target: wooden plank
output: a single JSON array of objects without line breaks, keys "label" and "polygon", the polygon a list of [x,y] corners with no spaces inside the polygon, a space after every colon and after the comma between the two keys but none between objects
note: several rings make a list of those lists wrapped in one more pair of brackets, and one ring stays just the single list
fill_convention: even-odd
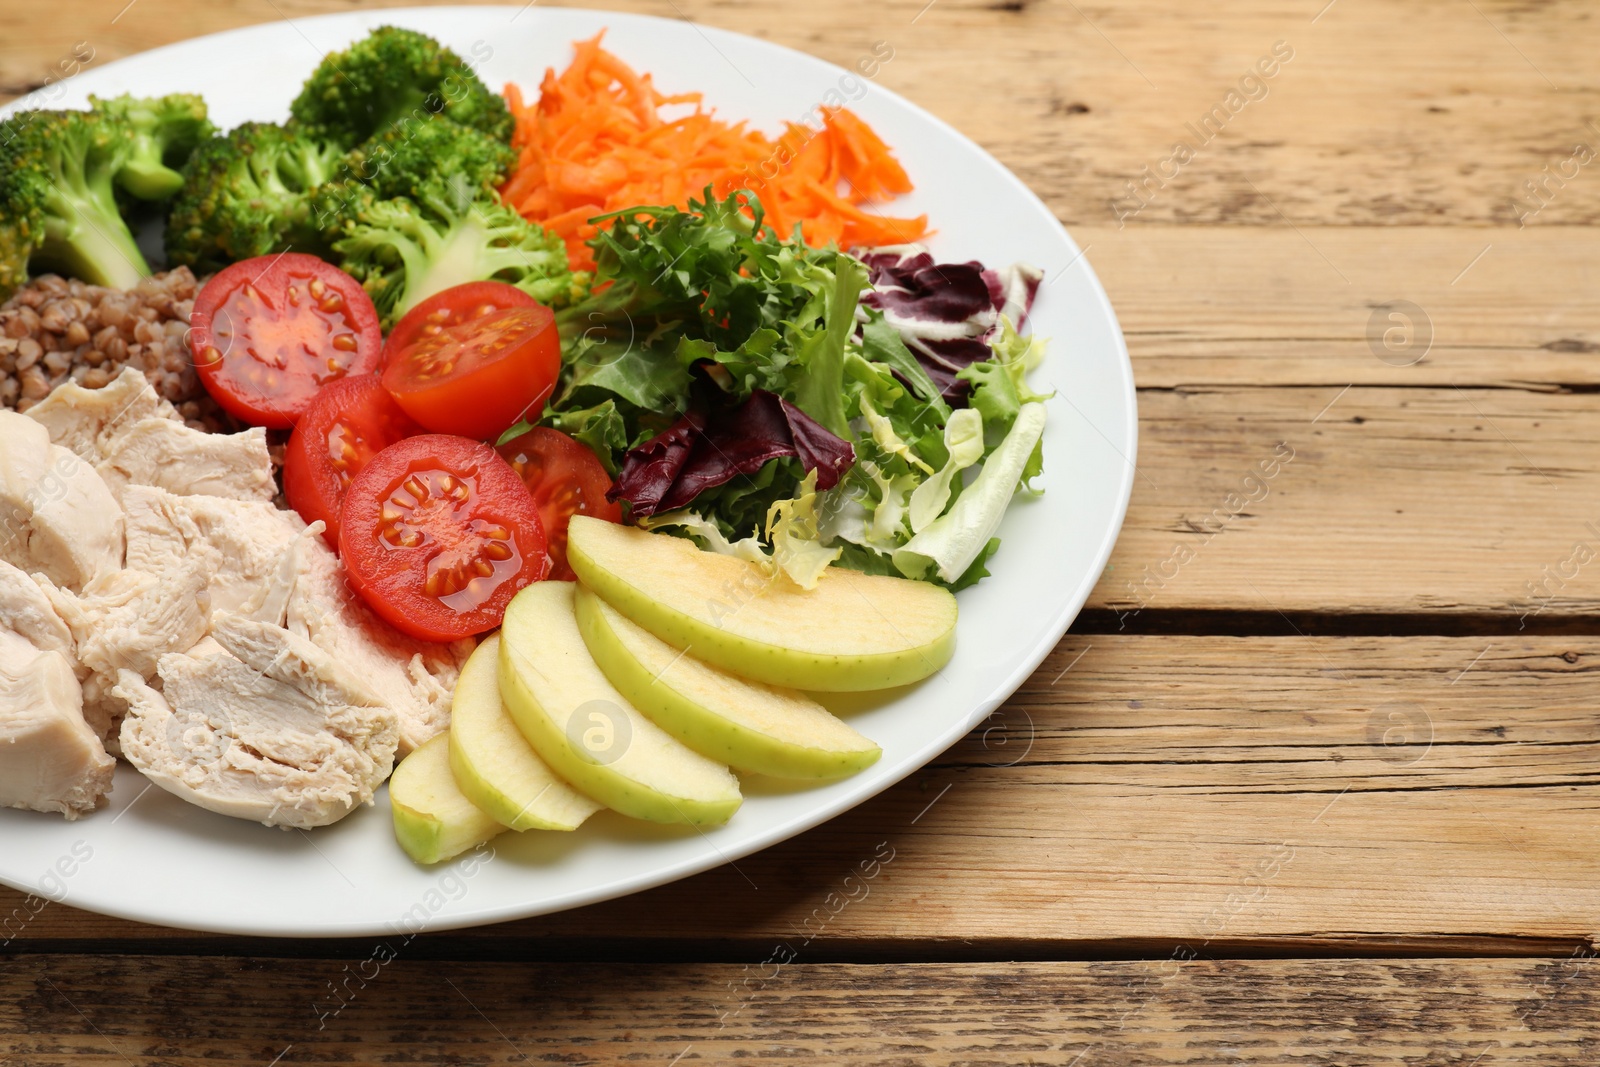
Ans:
[{"label": "wooden plank", "polygon": [[[535,953],[583,958],[596,941],[604,951],[749,958],[783,941],[825,958],[928,958],[1161,951],[1182,943],[1214,955],[1232,951],[1566,952],[1600,932],[1600,802],[1593,788],[1600,759],[1600,722],[1591,712],[1600,638],[1252,638],[1071,635],[1000,714],[915,778],[796,840],[672,886],[564,915],[433,937],[428,950],[446,954]],[[11,949],[62,948],[69,939],[151,939],[145,948],[183,948],[155,929],[90,917],[53,905],[15,926]],[[0,917],[23,905],[15,894],[0,898]]]},{"label": "wooden plank", "polygon": [[1278,613],[1418,612],[1495,616],[1510,631],[1594,612],[1600,600],[1593,559],[1600,555],[1599,395],[1470,388],[1366,389],[1329,386],[1299,389],[1209,388],[1141,393],[1139,471],[1125,525],[1110,564],[1089,604],[1114,611],[1108,626],[1137,626],[1139,610],[1244,610],[1278,619]]},{"label": "wooden plank", "polygon": [[1074,228],[1073,234],[1105,286],[1123,327],[1140,387],[1169,388],[1223,384],[1259,386],[1487,386],[1551,390],[1600,382],[1600,292],[1595,265],[1600,259],[1600,233],[1576,228],[1530,227],[1526,230],[1463,228],[1286,227],[1221,226]]},{"label": "wooden plank", "polygon": [[[1199,222],[1279,226],[1285,221],[1355,225],[1516,225],[1534,206],[1525,182],[1543,181],[1547,203],[1531,224],[1586,224],[1600,217],[1600,180],[1571,160],[1575,144],[1600,145],[1590,61],[1600,33],[1584,0],[1525,5],[1509,0],[1428,0],[1403,6],[1342,2],[1326,11],[1302,0],[1257,0],[1222,11],[1171,0],[1119,4],[959,3],[898,0],[868,7],[836,0],[787,7],[677,0],[670,4],[629,0],[614,6],[754,33],[848,66],[881,39],[896,50],[876,82],[906,95],[976,139],[1018,172],[1068,223],[1107,225],[1127,213],[1129,181],[1150,181],[1132,226]],[[189,0],[91,0],[66,21],[47,6],[14,4],[0,11],[0,89],[17,94],[40,84],[79,41],[92,46],[96,65],[169,42],[231,27],[362,6],[342,0],[286,0],[269,6],[238,0],[196,5]],[[1294,56],[1269,79],[1244,85],[1254,101],[1227,95],[1279,43]],[[1171,173],[1174,144],[1182,140],[1199,153],[1162,186],[1145,177],[1147,167]],[[1205,116],[1221,105],[1220,135],[1199,129]],[[1556,186],[1545,169],[1571,172]]]},{"label": "wooden plank", "polygon": [[385,954],[357,961],[47,957],[13,959],[0,974],[0,1053],[30,1067],[64,1064],[361,1063],[726,1063],[745,1057],[856,1065],[1072,1064],[1081,1067],[1163,1064],[1507,1065],[1517,1063],[1592,1065],[1599,998],[1590,957],[1523,961],[1141,961],[1094,963],[850,966],[778,961],[766,965],[676,966],[419,963]]}]

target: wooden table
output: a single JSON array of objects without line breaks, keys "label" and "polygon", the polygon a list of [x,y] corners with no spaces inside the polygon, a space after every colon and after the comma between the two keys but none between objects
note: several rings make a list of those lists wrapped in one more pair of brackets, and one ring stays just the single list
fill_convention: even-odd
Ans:
[{"label": "wooden table", "polygon": [[[877,77],[982,143],[1042,195],[1088,252],[1128,332],[1143,414],[1137,488],[1113,562],[1074,629],[1003,711],[919,775],[822,828],[728,868],[607,905],[488,929],[421,937],[382,967],[370,942],[269,941],[187,934],[46,906],[0,955],[0,1063],[690,1063],[758,1059],[840,1064],[1594,1064],[1600,1051],[1600,1001],[1592,960],[1600,915],[1596,759],[1600,757],[1600,462],[1600,196],[1595,7],[1580,0],[1244,0],[1240,3],[904,0],[880,3],[639,0],[634,9],[751,32],[847,65],[881,40],[895,52]],[[345,0],[84,0],[67,8],[13,2],[0,9],[0,88],[20,95],[86,41],[97,63],[207,31],[358,6]],[[878,875],[846,905],[844,877],[877,856]],[[1273,77],[1240,81],[1277,49]],[[21,894],[1,892],[0,915],[25,906]],[[1176,140],[1199,150],[1175,165]]]}]

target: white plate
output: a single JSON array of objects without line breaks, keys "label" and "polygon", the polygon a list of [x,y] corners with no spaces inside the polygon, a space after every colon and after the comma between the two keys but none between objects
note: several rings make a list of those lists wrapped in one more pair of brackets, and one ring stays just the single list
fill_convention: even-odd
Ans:
[{"label": "white plate", "polygon": [[[639,891],[704,870],[789,838],[854,806],[922,767],[989,715],[1041,662],[1077,614],[1108,559],[1129,499],[1136,445],[1135,391],[1125,345],[1109,302],[1087,262],[1052,214],[1017,178],[955,129],[878,85],[851,105],[895,149],[918,188],[892,210],[930,215],[938,256],[999,266],[1020,259],[1044,268],[1046,280],[1032,324],[1053,342],[1034,384],[1056,389],[1045,439],[1045,495],[1016,501],[1003,525],[993,576],[961,594],[957,652],[942,674],[850,719],[884,748],[880,763],[851,779],[809,790],[756,787],[730,823],[712,831],[660,828],[605,813],[572,835],[534,832],[497,838],[492,861],[419,869],[392,840],[387,795],[333,827],[308,834],[264,828],[193,808],[120,766],[111,806],[77,822],[20,811],[0,811],[0,882],[92,911],[172,926],[228,933],[288,936],[368,935],[415,928],[448,929],[552,912]],[[567,64],[571,42],[607,28],[606,45],[668,92],[699,90],[719,113],[774,132],[782,120],[797,120],[840,87],[850,96],[860,75],[770,43],[685,22],[622,14],[528,6],[407,9],[281,21],[184,42],[83,72],[65,83],[59,99],[33,106],[85,107],[87,94],[203,92],[219,126],[281,118],[320,57],[383,24],[401,24],[432,34],[472,60],[492,88],[511,81],[534,93],[546,67]]]}]

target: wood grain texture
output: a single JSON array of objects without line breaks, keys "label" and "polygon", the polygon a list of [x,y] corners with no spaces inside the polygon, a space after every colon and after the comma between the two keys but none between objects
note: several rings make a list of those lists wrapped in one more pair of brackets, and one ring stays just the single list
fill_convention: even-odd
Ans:
[{"label": "wood grain texture", "polygon": [[1309,227],[1279,227],[1209,226],[1072,229],[1118,312],[1140,387],[1165,389],[1219,385],[1344,387],[1357,386],[1524,388],[1541,392],[1594,386],[1600,368],[1600,236],[1590,229],[1535,227],[1518,229]]},{"label": "wood grain texture", "polygon": [[[1600,728],[1591,708],[1600,643],[1593,638],[1246,638],[1071,635],[1000,713],[921,774],[812,833],[702,876],[608,904],[489,929],[437,935],[439,953],[530,952],[580,957],[588,940],[611,941],[604,951],[759,959],[780,941],[826,957],[865,951],[891,956],[1124,952],[1184,944],[1215,954],[1244,949],[1355,952],[1569,951],[1600,932],[1600,802],[1594,791]],[[16,926],[12,949],[63,948],[73,938],[163,939],[164,933],[52,906]],[[495,862],[518,863],[509,842]],[[23,905],[11,894],[0,915]]]},{"label": "wood grain texture", "polygon": [[[427,934],[404,946],[211,938],[89,915],[0,890],[0,1060],[9,1064],[242,1062],[673,1063],[756,1057],[848,1064],[1401,1064],[1461,1067],[1596,1062],[1593,945],[1600,934],[1594,635],[1533,636],[1540,627],[1590,628],[1600,602],[1599,398],[1598,168],[1570,163],[1579,146],[1600,147],[1592,58],[1600,26],[1584,0],[1253,1],[1241,4],[900,0],[874,5],[614,1],[606,5],[750,32],[845,65],[880,40],[896,51],[877,79],[958,127],[1012,167],[1072,229],[1119,310],[1142,389],[1140,467],[1126,529],[1088,618],[998,715],[919,775],[820,829],[730,866],[629,899],[485,930]],[[363,6],[346,0],[88,0],[70,7],[0,6],[0,95],[28,93],[83,41],[99,63],[206,32]],[[1245,614],[1335,636],[1231,637],[1156,632]],[[1230,109],[1227,93],[1277,41],[1293,52],[1257,99]],[[1173,179],[1146,178],[1216,105],[1227,119]],[[1253,955],[1533,955],[1530,959],[1217,959]],[[1420,634],[1405,638],[1349,636],[1363,618]],[[582,961],[729,960],[681,967]],[[1433,637],[1470,618],[1483,637]]]},{"label": "wood grain texture", "polygon": [[[1073,224],[1113,224],[1128,183],[1171,157],[1175,142],[1186,139],[1199,153],[1162,187],[1150,186],[1149,202],[1126,226],[1174,223],[1513,226],[1533,208],[1525,182],[1544,181],[1548,202],[1531,225],[1587,224],[1600,215],[1600,185],[1590,164],[1556,187],[1544,174],[1570,158],[1577,143],[1600,147],[1593,121],[1600,99],[1589,77],[1600,28],[1584,0],[1527,5],[1516,0],[1427,0],[1398,7],[1369,0],[1342,0],[1317,17],[1323,2],[1264,0],[1220,10],[1169,0],[1120,5],[899,0],[867,6],[832,0],[806,5],[632,0],[603,6],[685,18],[765,37],[846,65],[880,39],[896,50],[878,80],[949,121],[1017,171],[1063,219]],[[0,10],[0,88],[19,94],[38,86],[79,40],[94,46],[97,64],[176,40],[238,26],[352,8],[346,0],[135,0],[87,0],[66,10],[17,3]],[[1230,101],[1228,95],[1278,41],[1294,55],[1275,75]],[[1208,142],[1188,129],[1220,105],[1226,120]]]},{"label": "wood grain texture", "polygon": [[689,1064],[779,1060],[884,1067],[911,1065],[1277,1065],[1477,1067],[1592,1064],[1599,1044],[1593,1021],[1600,1007],[1591,958],[1503,961],[1147,961],[1104,963],[861,966],[813,965],[634,967],[572,964],[423,965],[380,957],[343,964],[329,960],[62,958],[13,960],[0,975],[0,1055],[22,1067],[68,1064],[473,1063]]},{"label": "wood grain texture", "polygon": [[1592,615],[1600,602],[1600,484],[1596,461],[1600,433],[1600,396],[1592,392],[1539,392],[1469,388],[1320,388],[1189,388],[1141,393],[1139,466],[1129,513],[1110,565],[1089,603],[1115,611],[1111,627],[1137,627],[1141,610],[1239,609],[1266,613],[1426,613],[1499,616],[1508,633],[1568,616]]}]

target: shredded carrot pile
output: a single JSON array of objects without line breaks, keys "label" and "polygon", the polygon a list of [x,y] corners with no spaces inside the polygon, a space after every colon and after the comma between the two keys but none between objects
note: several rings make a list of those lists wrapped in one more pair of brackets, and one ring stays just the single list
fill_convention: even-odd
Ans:
[{"label": "shredded carrot pile", "polygon": [[[821,108],[822,129],[791,122],[776,140],[703,110],[699,93],[666,95],[600,45],[602,35],[577,43],[575,59],[561,75],[547,69],[537,102],[527,103],[515,85],[507,85],[506,96],[516,123],[512,144],[520,152],[517,167],[500,192],[522,215],[564,238],[575,269],[594,266],[586,243],[596,233],[591,217],[637,205],[685,205],[710,185],[719,197],[741,187],[756,193],[772,227],[787,238],[799,223],[803,239],[815,248],[832,243],[842,248],[907,243],[927,235],[927,217],[893,218],[870,212],[865,205],[910,191],[912,183],[885,143],[850,110]],[[662,107],[693,104],[693,112],[677,119],[663,116]]]}]

